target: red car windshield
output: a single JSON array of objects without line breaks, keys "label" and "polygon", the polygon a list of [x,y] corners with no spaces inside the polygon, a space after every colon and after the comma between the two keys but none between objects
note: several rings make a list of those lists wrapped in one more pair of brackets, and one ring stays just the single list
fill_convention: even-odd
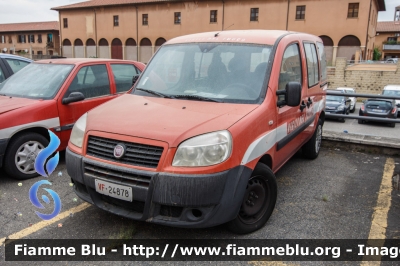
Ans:
[{"label": "red car windshield", "polygon": [[36,63],[31,63],[2,83],[0,85],[0,95],[25,98],[40,99],[52,99],[58,91],[75,65],[40,64]]}]

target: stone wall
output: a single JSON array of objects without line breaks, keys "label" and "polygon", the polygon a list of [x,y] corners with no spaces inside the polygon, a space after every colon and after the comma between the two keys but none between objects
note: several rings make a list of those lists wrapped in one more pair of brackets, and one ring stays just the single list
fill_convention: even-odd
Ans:
[{"label": "stone wall", "polygon": [[[350,87],[355,89],[357,93],[380,94],[384,86],[390,84],[396,84],[400,85],[400,61],[398,62],[397,67],[393,67],[394,71],[365,70],[351,70],[347,69],[347,65],[346,58],[337,58],[335,70],[330,69],[328,72],[328,89],[335,89],[338,87]],[[379,65],[376,67],[379,68]]]}]

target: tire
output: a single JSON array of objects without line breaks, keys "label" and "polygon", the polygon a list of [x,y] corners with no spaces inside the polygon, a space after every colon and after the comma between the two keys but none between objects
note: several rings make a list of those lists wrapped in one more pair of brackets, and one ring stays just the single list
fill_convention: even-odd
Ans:
[{"label": "tire", "polygon": [[358,120],[358,124],[364,124],[364,120]]},{"label": "tire", "polygon": [[389,123],[390,127],[395,128],[396,123],[390,123],[390,125]]},{"label": "tire", "polygon": [[[16,179],[27,179],[32,178],[38,176],[38,174],[34,168],[34,162],[39,151],[49,145],[49,141],[44,136],[37,133],[31,132],[27,133],[23,133],[14,137],[10,142],[7,148],[5,155],[4,164],[4,168],[7,174]],[[25,157],[27,162],[18,165],[18,162],[22,162]],[[22,153],[28,153],[27,156],[21,156]],[[20,153],[18,156],[18,152]]]},{"label": "tire", "polygon": [[237,217],[233,220],[227,223],[228,230],[238,234],[247,234],[255,231],[261,228],[266,224],[274,209],[277,197],[277,185],[275,175],[269,167],[262,163],[258,163],[255,168],[248,182],[244,198]]},{"label": "tire", "polygon": [[356,109],[356,105],[355,103],[353,109],[350,110],[351,113],[354,113]]},{"label": "tire", "polygon": [[312,137],[308,142],[303,145],[302,150],[303,156],[308,159],[314,159],[318,157],[322,140],[322,120],[318,118],[318,123],[316,128]]}]

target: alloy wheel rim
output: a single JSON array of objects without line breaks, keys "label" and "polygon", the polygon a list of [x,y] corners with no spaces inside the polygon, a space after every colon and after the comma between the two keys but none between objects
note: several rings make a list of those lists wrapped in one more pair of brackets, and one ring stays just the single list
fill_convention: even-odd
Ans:
[{"label": "alloy wheel rim", "polygon": [[26,174],[32,174],[36,172],[34,166],[35,160],[39,152],[44,149],[44,147],[40,142],[36,141],[28,141],[21,145],[17,150],[17,151],[15,155],[15,164],[17,168],[21,173]]}]

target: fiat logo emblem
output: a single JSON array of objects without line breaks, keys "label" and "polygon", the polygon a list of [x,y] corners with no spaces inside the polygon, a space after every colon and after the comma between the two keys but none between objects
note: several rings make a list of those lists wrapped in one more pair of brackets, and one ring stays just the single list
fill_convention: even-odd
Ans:
[{"label": "fiat logo emblem", "polygon": [[114,149],[114,157],[118,159],[122,158],[124,156],[126,149],[126,148],[124,144],[117,144]]}]

